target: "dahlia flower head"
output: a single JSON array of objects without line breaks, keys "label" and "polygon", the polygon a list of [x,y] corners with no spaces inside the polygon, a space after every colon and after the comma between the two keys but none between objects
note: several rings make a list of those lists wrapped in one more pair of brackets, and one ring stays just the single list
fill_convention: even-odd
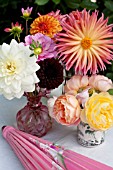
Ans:
[{"label": "dahlia flower head", "polygon": [[40,80],[39,85],[38,83],[39,87],[44,88],[46,88],[47,90],[51,90],[56,88],[63,83],[63,67],[59,61],[54,58],[50,58],[52,59],[46,59],[42,61],[39,61],[38,63],[40,67],[40,71],[39,69],[36,73]]},{"label": "dahlia flower head", "polygon": [[18,43],[17,41],[13,39],[10,44],[3,43],[0,47],[0,89],[0,94],[3,94],[6,98],[10,100],[16,97],[16,98],[20,98],[23,96],[24,92],[33,92],[35,89],[35,84],[39,82],[39,80],[36,74],[36,71],[39,70],[40,67],[39,66],[36,62],[37,60],[35,56],[31,57],[30,58],[31,51],[28,46],[24,46],[22,43]]},{"label": "dahlia flower head", "polygon": [[58,32],[62,31],[61,21],[62,21],[64,17],[59,14],[59,11],[55,12],[54,14],[54,12],[48,13],[50,14],[42,15],[41,15],[38,13],[39,16],[36,18],[30,26],[31,27],[30,30],[30,34],[35,35],[33,34],[40,33],[41,33],[48,36],[52,38],[54,38]]},{"label": "dahlia flower head", "polygon": [[41,61],[48,58],[56,58],[57,53],[55,49],[55,44],[53,40],[49,37],[45,35],[42,34],[42,33],[38,33],[34,35],[29,35],[25,37],[25,41],[24,45],[27,46],[27,45],[29,46],[32,51],[33,49],[33,55],[34,53],[37,57],[37,61]]},{"label": "dahlia flower head", "polygon": [[98,15],[98,11],[95,11],[91,13],[85,9],[79,13],[78,9],[77,11],[72,11],[62,23],[63,32],[59,32],[57,35],[56,39],[58,43],[56,45],[58,52],[60,60],[65,64],[67,72],[69,69],[74,68],[76,74],[82,74],[86,75],[89,71],[90,74],[95,74],[99,72],[99,70],[105,70],[106,68],[106,64],[111,64],[110,60],[113,60],[113,34],[112,27],[113,29],[113,24],[109,25],[107,25],[108,21],[108,18],[104,20],[104,15],[103,12],[99,19]]}]

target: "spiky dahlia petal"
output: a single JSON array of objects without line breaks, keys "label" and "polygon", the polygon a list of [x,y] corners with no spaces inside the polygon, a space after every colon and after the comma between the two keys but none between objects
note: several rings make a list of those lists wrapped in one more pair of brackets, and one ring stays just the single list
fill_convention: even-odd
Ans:
[{"label": "spiky dahlia petal", "polygon": [[66,15],[64,15],[60,14],[60,10],[55,11],[57,12],[52,11],[46,15],[52,16],[58,20],[59,20],[59,21],[61,24],[64,19],[65,21]]},{"label": "spiky dahlia petal", "polygon": [[104,13],[98,20],[98,11],[93,12],[90,15],[90,11],[86,11],[85,8],[82,12],[76,11],[71,12],[67,17],[67,19],[62,23],[63,29],[63,33],[58,33],[57,41],[58,41],[57,47],[58,51],[59,57],[65,64],[67,70],[74,66],[75,68],[75,73],[80,72],[86,75],[89,70],[91,74],[92,73],[95,74],[99,69],[103,70],[106,68],[105,63],[110,64],[110,60],[113,60],[113,51],[112,53],[113,47],[113,34],[112,29],[113,25],[107,25],[108,19],[104,19]]}]

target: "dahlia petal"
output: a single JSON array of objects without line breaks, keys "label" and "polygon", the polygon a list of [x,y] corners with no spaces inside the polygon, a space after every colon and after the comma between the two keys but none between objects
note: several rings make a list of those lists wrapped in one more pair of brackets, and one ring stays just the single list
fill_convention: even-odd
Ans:
[{"label": "dahlia petal", "polygon": [[[76,59],[75,55],[76,56],[77,51],[76,51],[73,53],[68,57],[66,58],[69,58],[66,63],[68,64],[66,65],[71,65],[75,63],[73,63],[73,59],[74,61],[75,62]],[[75,57],[75,59],[75,60],[74,59]]]},{"label": "dahlia petal", "polygon": [[104,62],[105,61],[109,60],[107,59],[111,60],[112,58],[110,54],[110,53],[113,54],[113,52],[109,50],[107,51],[106,49],[106,52],[102,49],[97,46],[93,45],[93,48],[97,51],[99,51],[97,52],[101,55],[99,56],[103,56],[100,58],[103,58]]},{"label": "dahlia petal", "polygon": [[92,55],[90,50],[87,50],[88,59],[87,66],[87,71],[91,69],[92,67],[92,63],[93,65],[92,60]]},{"label": "dahlia petal", "polygon": [[4,43],[3,44],[1,47],[2,53],[6,56],[8,56],[10,50],[10,46],[8,44]]}]

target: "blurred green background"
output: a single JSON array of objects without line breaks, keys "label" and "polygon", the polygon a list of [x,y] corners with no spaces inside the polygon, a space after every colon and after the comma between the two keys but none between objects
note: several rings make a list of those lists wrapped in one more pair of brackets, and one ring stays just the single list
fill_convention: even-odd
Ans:
[{"label": "blurred green background", "polygon": [[[105,15],[105,19],[106,17],[110,17],[109,18],[108,24],[113,23],[113,0],[0,0],[0,14],[1,18],[0,23],[0,43],[1,45],[4,41],[5,42],[9,43],[12,37],[9,37],[9,33],[4,32],[4,29],[8,27],[9,28],[11,28],[11,22],[16,23],[17,21],[22,24],[23,27],[25,27],[25,20],[21,17],[22,15],[21,10],[22,6],[25,10],[29,5],[29,7],[33,7],[33,10],[31,16],[34,19],[28,20],[29,24],[39,15],[37,14],[38,12],[41,14],[45,14],[52,11],[57,11],[55,10],[60,9],[62,14],[64,14],[68,13],[73,10],[77,10],[75,9],[81,10],[84,8],[91,11],[96,9],[99,10],[99,14],[100,16],[102,11]],[[113,80],[113,64],[109,66],[107,66],[107,70],[103,73]],[[92,1],[97,1],[95,2],[90,2]],[[24,37],[24,32],[22,36]]]}]

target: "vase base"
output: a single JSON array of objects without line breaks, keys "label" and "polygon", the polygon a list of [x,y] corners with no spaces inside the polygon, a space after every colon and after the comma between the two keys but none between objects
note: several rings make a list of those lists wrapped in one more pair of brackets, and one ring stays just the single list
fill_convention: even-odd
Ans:
[{"label": "vase base", "polygon": [[97,143],[89,143],[89,142],[82,139],[78,137],[77,138],[77,142],[81,145],[88,148],[92,148],[100,145],[104,143],[104,140],[100,141],[102,142],[98,144],[99,143],[95,144]]},{"label": "vase base", "polygon": [[80,123],[77,127],[77,139],[79,144],[85,147],[89,147],[89,148],[98,146],[102,144],[104,142],[105,138],[105,132],[103,131],[98,131],[94,130],[91,128],[90,127],[87,123],[81,122]]}]

